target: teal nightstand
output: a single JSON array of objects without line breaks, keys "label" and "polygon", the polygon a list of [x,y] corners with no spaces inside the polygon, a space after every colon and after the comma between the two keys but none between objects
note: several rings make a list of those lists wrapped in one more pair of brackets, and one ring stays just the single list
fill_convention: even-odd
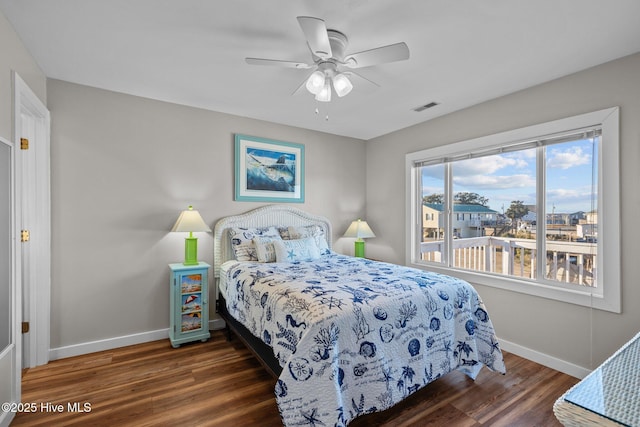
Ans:
[{"label": "teal nightstand", "polygon": [[185,265],[181,263],[168,264],[171,270],[170,287],[170,324],[169,333],[171,344],[175,349],[184,343],[199,340],[205,342],[211,337],[208,328],[208,272],[210,265],[200,261],[197,265]]}]

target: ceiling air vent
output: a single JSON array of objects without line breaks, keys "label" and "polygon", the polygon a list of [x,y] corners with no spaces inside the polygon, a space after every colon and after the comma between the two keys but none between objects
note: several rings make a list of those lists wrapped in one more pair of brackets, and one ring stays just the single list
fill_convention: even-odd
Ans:
[{"label": "ceiling air vent", "polygon": [[430,103],[423,105],[413,109],[413,111],[420,112],[425,110],[436,106],[440,104],[436,102],[430,102]]}]

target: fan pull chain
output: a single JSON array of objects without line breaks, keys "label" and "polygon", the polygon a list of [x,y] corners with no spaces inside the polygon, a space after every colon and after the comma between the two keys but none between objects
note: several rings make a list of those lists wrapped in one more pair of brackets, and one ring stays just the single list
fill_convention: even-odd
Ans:
[{"label": "fan pull chain", "polygon": [[[315,108],[315,111],[314,111],[316,115],[319,115],[320,111],[319,108]],[[329,121],[329,116],[327,113],[325,116],[325,121]]]}]

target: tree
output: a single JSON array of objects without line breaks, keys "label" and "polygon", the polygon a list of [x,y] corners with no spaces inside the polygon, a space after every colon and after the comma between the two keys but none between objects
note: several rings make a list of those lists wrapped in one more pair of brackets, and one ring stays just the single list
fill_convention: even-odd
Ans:
[{"label": "tree", "polygon": [[508,217],[512,219],[512,225],[516,226],[515,225],[515,221],[525,216],[529,211],[522,201],[512,201],[510,206],[504,214]]},{"label": "tree", "polygon": [[423,203],[439,204],[443,204],[444,200],[444,194],[437,194],[435,193],[427,196],[423,196]]},{"label": "tree", "polygon": [[[489,199],[486,198],[476,193],[464,192],[459,192],[454,195],[454,203],[463,204],[470,204],[475,205],[488,206]],[[423,203],[442,204],[444,203],[444,194],[432,193],[434,194],[423,196]]]},{"label": "tree", "polygon": [[459,192],[454,195],[454,203],[464,204],[468,204],[486,206],[488,205],[489,199],[486,198],[476,193],[464,192]]}]

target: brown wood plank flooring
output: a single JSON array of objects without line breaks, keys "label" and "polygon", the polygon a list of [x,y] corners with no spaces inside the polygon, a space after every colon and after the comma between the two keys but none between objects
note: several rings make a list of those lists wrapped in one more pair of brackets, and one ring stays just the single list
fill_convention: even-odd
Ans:
[{"label": "brown wood plank flooring", "polygon": [[[22,403],[36,403],[37,413],[18,413],[10,426],[90,425],[95,426],[280,426],[281,422],[273,391],[275,382],[239,340],[226,341],[223,331],[212,331],[212,339],[205,343],[198,342],[173,349],[168,339],[54,361],[45,366],[24,370],[22,381]],[[387,411],[356,419],[350,426],[559,426],[552,412],[553,402],[579,380],[509,353],[504,353],[508,372],[505,376],[483,369],[475,382],[458,372],[454,372],[428,385],[405,401]],[[73,412],[68,410],[68,403],[90,404],[90,412]],[[47,403],[64,406],[60,414],[40,409]]]}]

